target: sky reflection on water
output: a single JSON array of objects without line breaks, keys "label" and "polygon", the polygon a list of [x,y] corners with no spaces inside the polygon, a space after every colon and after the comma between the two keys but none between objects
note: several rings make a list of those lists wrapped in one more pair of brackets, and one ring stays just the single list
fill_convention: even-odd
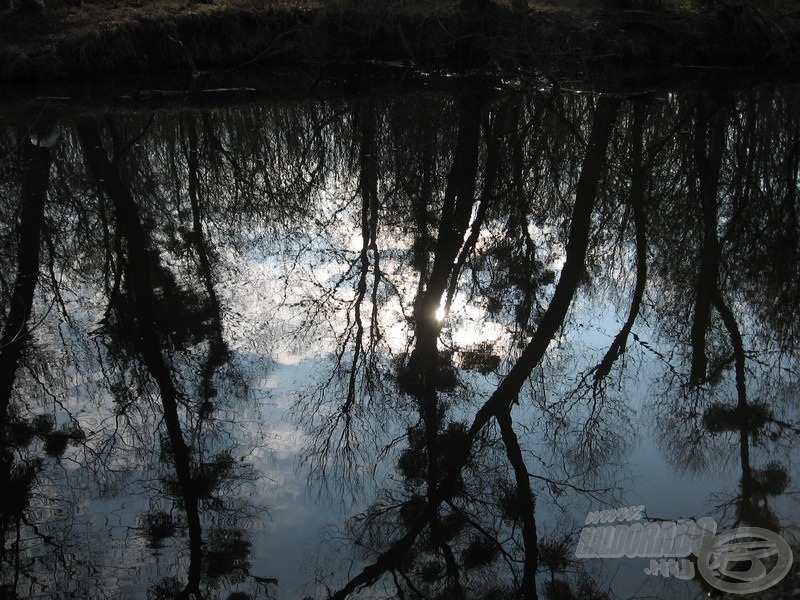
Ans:
[{"label": "sky reflection on water", "polygon": [[75,117],[48,110],[33,122],[6,122],[0,130],[0,194],[7,217],[0,225],[0,300],[4,309],[0,386],[4,547],[0,580],[5,597],[250,598],[342,598],[359,589],[363,598],[697,597],[709,589],[705,582],[647,579],[644,559],[578,561],[573,554],[587,511],[644,504],[649,519],[713,517],[722,527],[763,526],[796,541],[797,388],[800,114],[794,88],[675,94],[646,103],[607,96],[475,91],[410,94],[349,100],[265,102],[212,110],[119,111]]}]

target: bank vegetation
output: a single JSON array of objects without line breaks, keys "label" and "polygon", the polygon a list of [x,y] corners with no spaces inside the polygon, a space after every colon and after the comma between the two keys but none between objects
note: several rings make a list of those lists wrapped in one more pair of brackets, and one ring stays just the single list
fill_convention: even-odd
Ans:
[{"label": "bank vegetation", "polygon": [[757,2],[742,0],[535,0],[435,2],[374,0],[292,1],[221,0],[211,3],[182,0],[41,0],[14,0],[0,9],[0,81],[37,81],[127,73],[144,74],[178,69],[190,73],[249,66],[318,68],[338,64],[388,62],[423,68],[513,70],[518,68],[592,70],[621,67],[688,66],[793,70],[800,55],[800,4],[797,0]]}]

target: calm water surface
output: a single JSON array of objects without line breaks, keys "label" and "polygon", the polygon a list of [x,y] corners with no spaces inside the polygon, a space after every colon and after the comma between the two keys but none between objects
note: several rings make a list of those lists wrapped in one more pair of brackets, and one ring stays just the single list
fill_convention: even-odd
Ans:
[{"label": "calm water surface", "polygon": [[[575,550],[588,511],[642,505],[649,519],[714,518],[720,530],[747,525],[769,529],[793,543],[798,536],[798,328],[800,324],[800,89],[787,88],[653,95],[632,99],[590,94],[480,90],[421,92],[343,100],[267,101],[207,110],[130,108],[83,114],[38,105],[29,118],[0,118],[0,295],[2,339],[0,350],[0,595],[4,598],[317,598],[482,599],[527,598],[697,598],[711,589],[704,581],[647,576],[648,559],[576,559]],[[792,594],[792,575],[779,588]]]}]

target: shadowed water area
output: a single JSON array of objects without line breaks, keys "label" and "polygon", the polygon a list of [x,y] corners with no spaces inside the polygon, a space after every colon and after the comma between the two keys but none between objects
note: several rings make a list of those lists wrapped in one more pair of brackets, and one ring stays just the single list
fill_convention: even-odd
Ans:
[{"label": "shadowed water area", "polygon": [[[225,106],[64,110],[46,104],[0,118],[0,533],[0,598],[278,598],[514,599],[698,598],[715,591],[704,579],[646,575],[650,558],[578,558],[575,553],[589,511],[638,506],[649,521],[713,518],[720,531],[749,525],[777,533],[798,548],[798,328],[800,324],[800,91],[796,86],[619,96],[558,91],[522,91],[470,84],[443,90],[241,102]],[[799,584],[794,572],[770,590],[792,594]]]}]

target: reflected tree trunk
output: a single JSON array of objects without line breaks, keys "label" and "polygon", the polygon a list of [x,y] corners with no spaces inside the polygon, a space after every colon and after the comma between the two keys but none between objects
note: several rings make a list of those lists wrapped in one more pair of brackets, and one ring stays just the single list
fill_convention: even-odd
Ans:
[{"label": "reflected tree trunk", "polygon": [[718,285],[720,258],[720,247],[717,230],[718,224],[718,193],[723,151],[725,146],[725,133],[726,119],[722,109],[716,107],[707,99],[703,99],[696,111],[694,142],[694,155],[699,183],[701,221],[702,225],[702,242],[699,273],[697,279],[693,321],[691,331],[692,360],[689,384],[695,386],[707,380],[708,358],[706,352],[706,336],[710,323],[712,302]]},{"label": "reflected tree trunk", "polygon": [[585,258],[588,247],[592,213],[598,189],[600,177],[606,161],[606,152],[619,106],[619,100],[604,97],[599,100],[576,191],[576,197],[571,219],[566,252],[566,260],[552,299],[533,337],[514,366],[476,416],[470,431],[470,438],[474,439],[477,434],[500,409],[509,407],[515,402],[522,387],[530,374],[544,355],[550,342],[554,339],[563,323],[585,267]]},{"label": "reflected tree trunk", "polygon": [[432,471],[428,474],[434,482],[437,478],[436,467],[435,438],[438,433],[440,416],[436,396],[436,378],[439,366],[437,344],[441,324],[436,315],[452,277],[457,278],[454,266],[463,244],[473,208],[477,173],[481,107],[477,99],[468,96],[459,105],[458,132],[454,160],[449,173],[434,251],[434,262],[425,288],[415,301],[414,311],[416,344],[410,357],[407,369],[409,375],[414,381],[410,389],[419,399],[421,421],[425,424]]},{"label": "reflected tree trunk", "polygon": [[[375,356],[375,346],[377,335],[378,287],[380,283],[380,267],[377,243],[378,218],[379,214],[377,161],[378,151],[376,141],[377,131],[374,105],[370,103],[361,107],[355,119],[358,125],[359,169],[360,167],[359,190],[361,199],[360,222],[361,244],[358,257],[359,274],[356,286],[356,295],[353,305],[353,315],[355,326],[351,367],[347,369],[348,375],[346,399],[339,409],[345,420],[342,436],[346,436],[345,447],[349,449],[351,429],[350,425],[352,408],[357,401],[357,390],[359,366],[363,361]],[[369,323],[365,324],[363,310],[368,294],[370,272],[373,272],[373,283],[371,289],[372,308]],[[338,358],[340,363],[343,359],[347,347],[344,343]],[[365,347],[365,334],[369,330],[369,345]]]},{"label": "reflected tree trunk", "polygon": [[[361,172],[359,186],[362,200],[361,213],[361,231],[362,245],[359,256],[360,270],[355,308],[357,327],[356,338],[356,352],[364,353],[364,339],[365,327],[362,314],[362,306],[369,290],[371,306],[368,349],[365,353],[374,360],[376,343],[379,335],[378,329],[378,291],[381,279],[380,256],[377,244],[379,212],[378,183],[379,179],[377,166],[378,156],[375,105],[371,103],[361,108],[361,140],[359,160]],[[355,380],[350,380],[349,389],[351,394],[355,395]],[[368,291],[368,276],[371,270],[373,274],[372,285]],[[355,374],[358,356],[354,357],[352,374]]]},{"label": "reflected tree trunk", "polygon": [[20,358],[29,336],[28,325],[32,310],[34,294],[39,276],[41,239],[44,222],[44,213],[51,163],[51,149],[35,146],[27,140],[23,144],[23,158],[25,173],[22,189],[22,203],[17,231],[18,244],[17,253],[17,269],[13,290],[0,341],[0,424],[5,425],[12,391]]},{"label": "reflected tree trunk", "polygon": [[500,171],[500,150],[506,120],[507,110],[504,106],[493,115],[487,115],[485,127],[486,153],[483,187],[467,238],[462,244],[455,263],[448,287],[444,307],[444,315],[448,314],[457,290],[461,274],[468,259],[473,252],[482,230],[486,215],[495,193],[497,177]]},{"label": "reflected tree trunk", "polygon": [[536,581],[536,572],[538,568],[538,553],[537,532],[535,516],[535,500],[530,485],[530,478],[518,439],[514,431],[510,408],[498,413],[497,418],[509,462],[512,467],[514,474],[518,507],[522,520],[522,535],[524,550],[523,577],[518,596],[525,600],[536,600],[537,596]]},{"label": "reflected tree trunk", "polygon": [[210,404],[212,398],[216,393],[213,388],[212,379],[217,368],[227,360],[228,350],[223,337],[222,313],[214,282],[210,252],[203,223],[203,215],[199,174],[200,166],[197,134],[193,124],[184,120],[182,124],[186,139],[186,154],[188,170],[188,193],[191,207],[192,223],[191,239],[198,257],[199,269],[210,307],[212,327],[207,358],[201,374],[201,392],[205,403]]},{"label": "reflected tree trunk", "polygon": [[134,313],[137,323],[136,346],[149,373],[158,386],[167,433],[174,458],[174,465],[189,529],[190,557],[187,586],[179,596],[188,598],[193,594],[201,598],[199,587],[202,564],[202,533],[199,509],[199,500],[191,472],[191,452],[184,439],[178,408],[180,394],[176,387],[158,335],[158,326],[154,319],[156,300],[151,276],[152,268],[149,238],[141,222],[138,209],[127,186],[123,182],[119,173],[120,149],[115,137],[114,159],[109,160],[103,145],[98,125],[94,119],[85,119],[78,123],[77,132],[90,172],[113,204],[119,228],[126,243],[127,261],[125,267],[126,281],[132,296]]},{"label": "reflected tree trunk", "polygon": [[776,258],[774,267],[776,279],[782,284],[791,280],[791,274],[798,261],[798,241],[800,241],[800,231],[798,231],[798,175],[800,171],[800,125],[795,125],[792,134],[793,143],[784,163],[784,170],[786,182],[786,193],[781,204],[780,212],[783,216],[778,237],[780,252]]},{"label": "reflected tree trunk", "polygon": [[3,326],[0,347],[0,489],[9,494],[4,500],[0,509],[0,536],[2,540],[0,547],[0,558],[6,559],[6,536],[10,527],[16,526],[16,541],[14,548],[15,573],[13,589],[16,590],[20,571],[21,512],[28,501],[27,490],[23,491],[24,485],[19,481],[20,477],[29,480],[35,476],[36,470],[14,475],[14,453],[9,445],[9,408],[21,358],[30,337],[29,325],[40,268],[40,248],[44,223],[44,214],[51,167],[51,150],[46,147],[35,146],[26,139],[22,145],[24,176],[22,187],[20,217],[17,228],[17,270],[10,302]]},{"label": "reflected tree trunk", "polygon": [[629,201],[633,216],[636,252],[636,279],[628,315],[625,322],[595,370],[593,377],[595,388],[608,376],[614,364],[625,351],[630,333],[641,308],[647,281],[647,248],[646,221],[644,211],[644,204],[647,181],[650,173],[650,160],[646,161],[643,155],[644,141],[644,125],[647,114],[647,106],[638,102],[634,109],[634,118],[632,126],[631,141],[632,174]]},{"label": "reflected tree trunk", "polygon": [[453,163],[449,172],[434,251],[434,262],[425,290],[415,304],[417,347],[428,348],[435,345],[439,332],[439,324],[435,317],[449,283],[454,274],[454,265],[464,243],[464,237],[469,225],[475,198],[481,118],[481,100],[470,95],[462,98],[459,104],[458,132]]},{"label": "reflected tree trunk", "polygon": [[529,201],[526,197],[525,184],[525,149],[524,145],[525,135],[541,123],[541,119],[544,112],[544,105],[539,105],[527,123],[522,125],[523,114],[522,97],[511,99],[508,122],[520,125],[510,131],[512,204],[508,225],[509,233],[513,236],[515,232],[522,238],[524,247],[523,258],[519,266],[524,271],[520,282],[523,295],[521,300],[515,308],[516,322],[523,333],[531,319],[537,290],[536,279],[539,269],[536,261],[537,247],[529,232]]},{"label": "reflected tree trunk", "polygon": [[[475,199],[482,106],[478,98],[467,96],[459,104],[458,131],[454,159],[449,173],[434,251],[434,263],[424,291],[415,303],[416,344],[409,360],[407,371],[414,380],[413,392],[418,401],[420,416],[425,432],[425,446],[427,453],[427,481],[426,498],[433,496],[441,478],[440,467],[442,449],[439,439],[444,414],[438,398],[437,386],[441,365],[437,344],[442,323],[437,318],[437,312],[443,301],[447,304],[446,292],[454,280],[458,278],[458,258],[463,246]],[[456,598],[465,598],[460,582],[459,569],[452,552],[440,531],[439,503],[428,501],[425,519],[429,524],[432,538],[437,544],[444,558],[449,585]]]}]

